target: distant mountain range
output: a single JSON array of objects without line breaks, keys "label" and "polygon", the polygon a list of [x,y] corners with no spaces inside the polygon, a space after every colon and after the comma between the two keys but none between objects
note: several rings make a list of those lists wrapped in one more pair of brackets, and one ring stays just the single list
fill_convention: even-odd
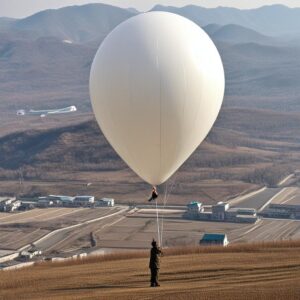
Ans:
[{"label": "distant mountain range", "polygon": [[261,34],[251,29],[239,25],[231,24],[226,25],[222,26],[219,25],[218,27],[214,26],[207,25],[207,26],[203,28],[210,35],[213,40],[220,41],[237,44],[242,43],[250,43],[269,44],[267,43],[274,44],[276,41],[276,39]]},{"label": "distant mountain range", "polygon": [[67,7],[55,10],[45,10],[23,19],[4,19],[0,20],[0,29],[3,28],[14,32],[19,31],[27,31],[38,37],[51,36],[70,41],[83,43],[95,39],[103,38],[117,25],[135,14],[132,11],[116,7],[102,4],[90,4],[88,5]]},{"label": "distant mountain range", "polygon": [[152,9],[156,11],[166,11],[176,13],[186,17],[192,20],[200,26],[205,26],[209,24],[218,24],[223,25],[234,24],[243,26],[259,32],[266,35],[275,36],[299,34],[300,32],[300,8],[291,8],[281,5],[274,5],[261,7],[256,9],[242,10],[234,8],[223,7],[213,8],[205,8],[193,5],[186,6],[181,8],[157,5]]},{"label": "distant mountain range", "polygon": [[[23,19],[0,18],[0,30],[21,31],[28,31],[38,36],[54,36],[59,38],[81,43],[105,37],[114,27],[123,21],[139,13],[136,9],[124,9],[108,5],[100,4],[87,4],[89,5],[67,7],[54,10],[46,10]],[[224,32],[218,32],[222,39],[225,36],[232,35],[239,27],[233,27],[232,24],[241,26],[252,30],[247,32],[247,35],[256,35],[253,31],[257,31],[263,35],[258,38],[263,41],[265,35],[276,37],[290,38],[300,36],[300,8],[291,8],[281,5],[265,6],[257,9],[243,10],[232,8],[223,7],[213,8],[205,8],[191,5],[180,8],[174,7],[157,5],[151,10],[156,11],[167,11],[182,15],[192,20],[202,27],[212,24],[218,24],[219,26],[230,25],[232,27],[225,27]],[[236,34],[240,34],[239,30]]]},{"label": "distant mountain range", "polygon": [[[115,26],[138,13],[135,9],[125,9],[103,4],[91,4],[87,5],[67,7],[60,9],[43,11],[23,19],[0,18],[0,111],[5,112],[23,108],[50,108],[54,105],[78,105],[80,110],[89,111],[90,107],[88,88],[89,69],[94,55],[100,43]],[[208,9],[195,6],[187,6],[183,8],[156,6],[152,10],[163,10],[181,14],[200,24],[216,43],[225,65],[227,84],[225,102],[226,106],[261,108],[289,111],[295,109],[300,110],[299,96],[300,92],[300,35],[295,34],[300,30],[300,9],[292,9],[284,6],[276,5],[250,10],[242,10],[221,7],[214,9]]]}]

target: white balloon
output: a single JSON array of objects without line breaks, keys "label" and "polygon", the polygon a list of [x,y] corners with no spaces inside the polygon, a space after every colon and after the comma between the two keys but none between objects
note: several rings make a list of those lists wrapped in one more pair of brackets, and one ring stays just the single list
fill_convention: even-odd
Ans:
[{"label": "white balloon", "polygon": [[125,162],[143,179],[154,186],[166,181],[183,163],[193,152],[206,137],[217,117],[223,100],[225,83],[223,65],[219,54],[214,44],[205,32],[194,23],[187,19],[175,14],[163,12],[150,12],[133,17],[119,25],[108,35],[99,48],[92,65],[90,77],[90,91],[93,109],[98,123],[108,141]]}]

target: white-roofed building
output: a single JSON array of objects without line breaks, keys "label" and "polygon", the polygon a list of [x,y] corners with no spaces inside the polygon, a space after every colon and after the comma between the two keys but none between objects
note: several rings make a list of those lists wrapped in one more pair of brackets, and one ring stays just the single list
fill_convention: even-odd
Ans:
[{"label": "white-roofed building", "polygon": [[201,211],[201,209],[202,203],[195,201],[190,202],[187,206],[187,216],[191,218],[194,218],[198,216],[198,215]]},{"label": "white-roofed building", "polygon": [[215,245],[226,246],[229,244],[228,239],[226,234],[212,233],[205,233],[200,241],[200,245],[206,246]]},{"label": "white-roofed building", "polygon": [[230,208],[229,203],[223,202],[219,202],[214,205],[207,205],[205,206],[200,203],[196,202],[192,202],[187,205],[187,212],[185,216],[190,219],[191,218],[197,220],[210,221],[227,222],[250,223],[255,223],[258,219],[255,209],[251,208],[240,208],[236,207]]},{"label": "white-roofed building", "polygon": [[82,206],[84,207],[89,206],[95,203],[95,197],[93,196],[76,196],[73,201],[74,205],[77,206]]},{"label": "white-roofed building", "polygon": [[48,200],[53,202],[53,205],[68,207],[70,207],[74,206],[73,201],[74,201],[74,197],[70,196],[60,195],[50,195],[46,197]]},{"label": "white-roofed building", "polygon": [[96,206],[105,207],[112,207],[116,204],[115,203],[114,199],[110,198],[103,198],[99,200],[96,200]]},{"label": "white-roofed building", "polygon": [[217,204],[212,206],[212,219],[215,220],[224,220],[225,218],[225,213],[228,209],[230,204],[222,202],[218,202]]},{"label": "white-roofed building", "polygon": [[0,211],[7,212],[12,212],[16,210],[21,206],[21,202],[14,197],[1,197],[0,200]]}]

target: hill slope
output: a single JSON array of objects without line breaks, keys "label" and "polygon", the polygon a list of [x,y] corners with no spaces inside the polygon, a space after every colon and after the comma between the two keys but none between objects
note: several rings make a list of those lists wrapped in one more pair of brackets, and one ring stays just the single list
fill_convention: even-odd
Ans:
[{"label": "hill slope", "polygon": [[10,28],[23,31],[23,30],[36,32],[40,36],[54,36],[63,40],[67,39],[76,42],[84,42],[105,37],[113,28],[123,21],[136,14],[128,10],[108,5],[100,4],[90,4],[82,6],[75,6],[67,7],[55,10],[46,10],[33,15],[10,24]]},{"label": "hill slope", "polygon": [[8,111],[12,114],[15,115],[17,109],[26,108],[24,109],[34,108],[38,109],[47,107],[52,108],[63,106],[78,105],[81,111],[84,106],[89,105],[88,86],[88,79],[92,58],[96,50],[83,45],[77,45],[65,43],[58,39],[52,37],[33,39],[16,36],[13,37],[4,33],[0,35],[0,75],[0,85],[1,89],[0,94],[0,106],[1,112]]},{"label": "hill slope", "polygon": [[[212,23],[216,23],[222,25],[234,24],[246,27],[266,35],[274,36],[278,36],[286,34],[293,34],[300,35],[300,8],[291,8],[281,5],[274,5],[261,7],[256,9],[242,10],[234,8],[225,7],[209,8],[200,7],[200,6],[191,5],[179,8],[177,7],[157,5],[152,9],[156,11],[167,11],[179,14],[192,20],[200,26],[205,26]],[[279,23],[278,20],[285,20]]]},{"label": "hill slope", "polygon": [[[0,296],[7,300],[18,299],[49,299],[53,300],[68,299],[158,299],[171,300],[222,299],[226,300],[241,299],[277,300],[282,299],[299,299],[300,291],[299,283],[300,271],[300,242],[281,242],[267,245],[245,245],[231,246],[226,249],[222,248],[215,248],[203,250],[199,249],[170,251],[162,260],[160,282],[161,280],[161,288],[149,288],[148,254],[139,253],[123,255],[115,255],[105,258],[94,258],[82,263],[47,264],[16,271],[0,272]],[[181,251],[184,255],[178,255]]]},{"label": "hill slope", "polygon": [[[0,113],[6,115],[8,111],[14,115],[17,109],[43,109],[58,106],[77,105],[80,111],[90,110],[90,105],[88,87],[89,73],[92,60],[96,52],[97,46],[71,44],[65,43],[56,38],[22,39],[19,35],[13,38],[6,34],[0,34]],[[216,41],[225,66],[227,85],[225,99],[225,105],[256,108],[263,108],[284,111],[300,111],[299,102],[300,84],[299,49],[295,48],[260,45],[256,43],[238,44],[221,43]]]},{"label": "hill slope", "polygon": [[[120,159],[108,144],[94,121],[78,123],[82,116],[75,114],[72,125],[47,129],[47,124],[63,122],[59,117],[48,117],[43,119],[25,116],[20,124],[17,132],[6,135],[0,138],[0,163],[1,193],[11,193],[18,190],[19,169],[21,169],[25,180],[23,193],[60,194],[86,193],[86,183],[91,182],[95,183],[89,188],[89,193],[102,198],[105,194],[122,201],[134,201],[143,202],[149,187],[130,170]],[[234,109],[227,109],[223,108],[216,125],[208,137],[180,169],[176,176],[177,180],[173,190],[171,202],[184,204],[191,199],[197,199],[201,197],[202,202],[220,201],[261,184],[273,185],[288,173],[299,165],[299,141],[298,130],[300,122],[300,116],[296,113],[276,113],[269,111]],[[258,177],[254,176],[258,170],[262,175]]]},{"label": "hill slope", "polygon": [[[222,41],[231,43],[235,44],[244,43],[254,43],[263,44],[272,43],[272,38],[269,37],[261,34],[256,31],[253,30],[245,27],[233,24],[229,24],[215,30],[211,36],[215,41]],[[212,27],[208,25],[208,26],[205,27],[211,30],[212,30]]]}]

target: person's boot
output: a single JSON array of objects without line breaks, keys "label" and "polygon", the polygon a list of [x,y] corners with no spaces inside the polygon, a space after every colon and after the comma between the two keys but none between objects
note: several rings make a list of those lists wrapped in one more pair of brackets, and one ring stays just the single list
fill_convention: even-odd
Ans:
[{"label": "person's boot", "polygon": [[150,287],[155,287],[155,284],[153,283],[151,283]]},{"label": "person's boot", "polygon": [[160,285],[157,281],[155,285],[156,287],[160,287]]}]

